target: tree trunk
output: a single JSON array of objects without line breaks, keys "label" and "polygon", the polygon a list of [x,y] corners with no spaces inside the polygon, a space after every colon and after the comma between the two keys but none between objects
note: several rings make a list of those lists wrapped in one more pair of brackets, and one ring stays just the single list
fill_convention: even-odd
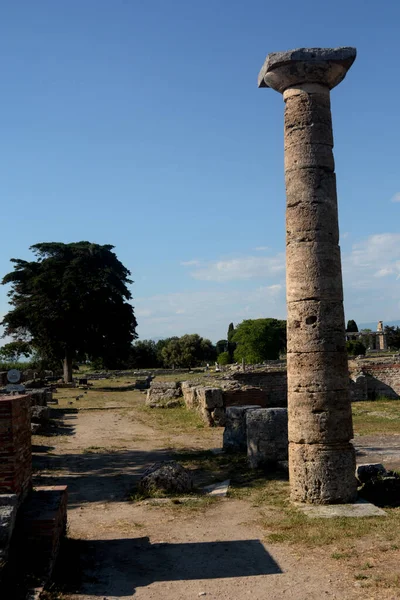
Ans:
[{"label": "tree trunk", "polygon": [[69,383],[73,381],[72,372],[72,359],[70,356],[66,355],[63,362],[63,373],[64,383]]}]

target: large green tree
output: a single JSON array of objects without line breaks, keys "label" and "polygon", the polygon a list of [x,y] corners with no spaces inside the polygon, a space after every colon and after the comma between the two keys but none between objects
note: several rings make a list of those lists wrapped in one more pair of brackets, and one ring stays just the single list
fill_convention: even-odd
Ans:
[{"label": "large green tree", "polygon": [[129,367],[140,368],[157,368],[163,365],[159,359],[156,342],[152,340],[141,340],[134,343],[131,349],[129,363]]},{"label": "large green tree", "polygon": [[21,340],[17,340],[6,344],[0,348],[0,358],[6,362],[18,362],[21,357],[28,358],[32,353],[32,349],[29,343]]},{"label": "large green tree", "polygon": [[136,321],[132,305],[127,301],[132,298],[128,288],[130,272],[117,258],[111,245],[101,245],[83,241],[69,244],[54,242],[37,244],[31,247],[36,259],[32,261],[11,258],[15,269],[4,277],[2,283],[11,285],[9,295],[12,308],[5,316],[2,322],[6,334],[18,339],[24,339],[43,354],[63,362],[65,382],[72,381],[72,360],[102,358],[105,365],[111,367],[123,356],[128,356],[132,341],[136,338]]},{"label": "large green tree", "polygon": [[232,339],[237,345],[234,355],[235,361],[240,361],[243,359],[248,363],[252,364],[270,360],[278,359],[281,352],[285,352],[286,348],[286,321],[269,318],[263,318],[265,319],[245,320],[236,327],[234,335]]},{"label": "large green tree", "polygon": [[384,328],[384,333],[386,334],[387,338],[387,345],[389,348],[396,349],[400,349],[400,329],[399,327],[391,326],[386,325]]},{"label": "large green tree", "polygon": [[171,338],[164,346],[161,351],[164,364],[169,367],[177,367],[188,368],[197,366],[208,361],[216,360],[216,351],[215,347],[210,340],[203,338],[197,334],[188,334],[178,338]]}]

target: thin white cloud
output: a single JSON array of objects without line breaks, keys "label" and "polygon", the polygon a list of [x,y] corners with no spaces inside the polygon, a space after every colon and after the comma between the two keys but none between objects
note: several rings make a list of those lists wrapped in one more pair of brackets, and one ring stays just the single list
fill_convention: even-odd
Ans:
[{"label": "thin white cloud", "polygon": [[267,246],[261,246],[254,248],[255,251],[259,251],[260,252],[269,250],[269,247]]},{"label": "thin white cloud", "polygon": [[201,264],[199,260],[191,260],[189,261],[182,261],[180,264],[183,266],[197,266]]},{"label": "thin white cloud", "polygon": [[238,258],[223,260],[211,261],[207,263],[203,263],[189,273],[195,279],[205,281],[224,282],[238,280],[246,280],[254,278],[265,278],[280,275],[284,272],[285,266],[285,257],[283,252],[271,257],[247,256]]},{"label": "thin white cloud", "polygon": [[391,198],[391,202],[395,203],[399,203],[400,201],[400,192],[398,192]]}]

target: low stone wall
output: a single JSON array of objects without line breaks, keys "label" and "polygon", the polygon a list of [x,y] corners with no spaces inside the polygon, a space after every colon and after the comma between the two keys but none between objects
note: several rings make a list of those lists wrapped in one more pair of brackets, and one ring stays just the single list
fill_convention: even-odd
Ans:
[{"label": "low stone wall", "polygon": [[[385,397],[395,399],[400,399],[400,362],[396,362],[391,358],[377,358],[376,360],[366,359],[349,360],[349,368],[352,381],[356,383],[359,388],[365,385],[361,377],[365,377],[367,392],[367,399],[374,400],[380,397]],[[361,391],[358,399],[366,399],[362,397]],[[354,388],[352,382],[349,387]]]},{"label": "low stone wall", "polygon": [[263,406],[268,407],[287,407],[287,392],[288,388],[287,383],[287,374],[286,369],[282,368],[278,370],[271,370],[248,372],[237,372],[232,375],[232,379],[242,386],[248,386],[252,388],[258,388],[266,393],[266,397]]},{"label": "low stone wall", "polygon": [[30,398],[27,394],[18,396],[0,396],[0,494],[17,494],[20,503],[31,488],[32,466],[31,445]]},{"label": "low stone wall", "polygon": [[26,389],[26,393],[31,399],[31,406],[47,406],[47,403],[52,401],[53,395],[53,391],[49,388],[41,388],[37,389]]},{"label": "low stone wall", "polygon": [[223,395],[223,390],[220,388],[216,388],[200,386],[192,382],[182,382],[181,389],[184,401],[187,408],[197,411],[200,415],[205,423],[210,426],[225,426],[225,409]]},{"label": "low stone wall", "polygon": [[179,399],[182,395],[181,388],[179,382],[162,382],[152,381],[147,392],[146,404],[152,408],[171,408],[179,405]]},{"label": "low stone wall", "polygon": [[362,374],[357,374],[350,378],[349,386],[349,390],[350,398],[352,402],[360,401],[364,401],[368,399],[368,377],[361,373]]},{"label": "low stone wall", "polygon": [[[207,424],[211,426],[225,426],[225,411],[229,407],[252,406],[256,405],[261,408],[282,407],[287,407],[287,379],[285,371],[279,371],[245,372],[238,372],[229,377],[219,380],[221,388],[207,388],[196,382],[186,381],[181,384],[182,395],[186,406],[191,409],[197,410]],[[202,392],[206,389],[215,389],[215,396],[219,397],[218,404],[211,408],[207,395]]]}]

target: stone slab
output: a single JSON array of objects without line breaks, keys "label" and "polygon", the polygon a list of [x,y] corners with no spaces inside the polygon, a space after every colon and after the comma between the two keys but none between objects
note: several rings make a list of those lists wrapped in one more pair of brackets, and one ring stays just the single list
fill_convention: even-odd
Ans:
[{"label": "stone slab", "polygon": [[295,506],[309,518],[336,518],[347,517],[354,518],[377,517],[387,517],[386,512],[374,505],[362,499],[358,499],[357,501],[351,504],[314,505],[308,504],[294,503]]},{"label": "stone slab", "polygon": [[230,483],[230,479],[228,479],[228,480],[207,486],[203,488],[207,495],[215,497],[226,497]]}]

